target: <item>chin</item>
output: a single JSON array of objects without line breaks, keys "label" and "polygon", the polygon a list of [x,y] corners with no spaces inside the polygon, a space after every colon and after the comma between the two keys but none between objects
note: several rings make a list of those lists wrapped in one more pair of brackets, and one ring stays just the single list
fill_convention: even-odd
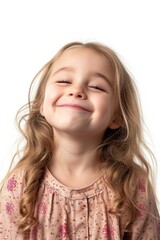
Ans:
[{"label": "chin", "polygon": [[56,131],[65,132],[63,133],[74,134],[72,133],[76,134],[85,133],[86,135],[87,128],[86,130],[86,126],[77,126],[76,124],[76,126],[72,124],[70,124],[67,126],[66,127],[66,123],[64,128],[64,125],[60,126],[61,125],[57,126],[57,125],[52,126],[54,131],[55,128]]}]

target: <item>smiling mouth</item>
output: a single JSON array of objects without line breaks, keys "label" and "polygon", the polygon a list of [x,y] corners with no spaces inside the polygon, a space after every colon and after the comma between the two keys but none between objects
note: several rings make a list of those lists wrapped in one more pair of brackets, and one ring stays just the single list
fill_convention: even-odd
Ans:
[{"label": "smiling mouth", "polygon": [[57,106],[58,107],[70,108],[73,109],[78,110],[92,112],[90,110],[83,107],[79,105],[75,104],[62,104]]}]

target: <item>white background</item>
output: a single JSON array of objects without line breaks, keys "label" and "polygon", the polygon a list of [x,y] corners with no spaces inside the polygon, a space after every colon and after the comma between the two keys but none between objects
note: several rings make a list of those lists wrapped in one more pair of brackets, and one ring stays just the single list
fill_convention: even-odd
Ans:
[{"label": "white background", "polygon": [[39,69],[65,44],[71,41],[96,41],[104,43],[115,50],[132,73],[138,86],[142,105],[144,119],[147,127],[146,139],[149,146],[154,153],[158,162],[157,173],[157,193],[160,201],[160,189],[158,183],[160,183],[160,143],[159,139],[160,131],[160,59],[160,9],[158,0],[110,0],[106,1],[98,0],[76,0],[38,1],[34,0],[26,1],[20,0],[8,1],[0,1],[0,179],[3,177],[10,163],[12,155],[16,149],[16,142],[18,134],[14,124],[14,118],[17,111],[21,106],[27,102],[27,95],[29,86],[32,79]]}]

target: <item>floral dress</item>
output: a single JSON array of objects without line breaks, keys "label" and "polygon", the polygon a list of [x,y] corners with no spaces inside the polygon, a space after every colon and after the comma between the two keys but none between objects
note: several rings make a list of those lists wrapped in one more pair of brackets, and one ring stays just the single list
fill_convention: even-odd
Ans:
[{"label": "floral dress", "polygon": [[[46,171],[43,182],[41,184],[35,209],[35,214],[38,218],[38,224],[36,227],[32,227],[29,237],[26,239],[33,240],[105,240],[118,240],[122,239],[133,240],[160,240],[160,221],[151,215],[159,217],[158,211],[152,194],[150,195],[148,200],[146,200],[144,181],[141,177],[136,188],[137,204],[140,210],[137,212],[137,216],[135,221],[129,229],[125,230],[125,222],[127,218],[127,213],[120,217],[120,218],[110,213],[108,209],[115,197],[114,193],[108,186],[104,175],[87,187],[82,189],[71,189],[63,185],[55,179],[47,168]],[[3,190],[1,198],[0,229],[0,240],[23,240],[25,239],[18,229],[18,223],[20,218],[19,207],[19,202],[23,193],[23,185],[24,170],[15,170],[5,184]]]}]

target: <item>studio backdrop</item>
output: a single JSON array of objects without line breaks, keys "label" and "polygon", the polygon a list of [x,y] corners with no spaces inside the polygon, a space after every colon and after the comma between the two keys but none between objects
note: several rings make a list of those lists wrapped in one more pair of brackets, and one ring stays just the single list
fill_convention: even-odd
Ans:
[{"label": "studio backdrop", "polygon": [[27,96],[30,83],[32,79],[41,67],[65,44],[72,41],[79,41],[86,42],[90,41],[103,43],[114,49],[132,74],[136,82],[139,92],[145,125],[144,126],[144,134],[148,145],[155,155],[157,162],[157,167],[153,170],[156,177],[157,186],[156,190],[160,200],[160,189],[158,185],[160,181],[160,143],[159,139],[160,131],[160,112],[159,108],[160,98],[160,73],[159,68],[160,44],[160,36],[159,32],[160,26],[159,1],[153,0],[130,1],[126,0],[108,0],[86,1],[82,0],[75,1],[71,0],[63,1],[34,0],[24,1],[17,0],[13,1],[6,0],[0,2],[0,90],[0,156],[0,180],[4,177],[9,166],[13,155],[15,152],[19,135],[16,129],[14,120],[17,110],[27,102]]}]

